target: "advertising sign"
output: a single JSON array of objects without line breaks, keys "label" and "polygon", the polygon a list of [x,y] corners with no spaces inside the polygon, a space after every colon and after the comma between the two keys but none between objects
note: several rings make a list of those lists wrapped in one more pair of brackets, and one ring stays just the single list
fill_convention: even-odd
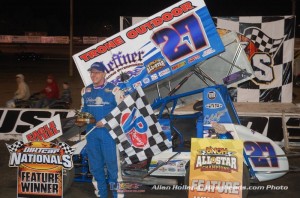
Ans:
[{"label": "advertising sign", "polygon": [[144,20],[76,54],[73,57],[85,86],[92,84],[88,71],[87,71],[94,62],[103,62],[106,67],[106,76],[108,81],[130,92],[137,86],[146,87],[198,63],[224,51],[224,46],[217,32],[212,19],[203,0],[183,0]]},{"label": "advertising sign", "polygon": [[240,140],[209,139],[208,138],[202,139],[196,138],[192,138],[191,151],[191,159],[189,181],[189,198],[200,197],[210,198],[217,197],[227,198],[242,197],[242,186],[243,164],[243,142]]},{"label": "advertising sign", "polygon": [[69,146],[65,143],[56,144],[49,142],[30,142],[25,144],[21,141],[18,141],[11,145],[6,144],[10,154],[9,167],[18,167],[17,182],[17,197],[25,197],[29,198],[38,197],[49,197],[58,198],[63,197],[63,169],[70,169],[73,167],[72,156],[74,150]]},{"label": "advertising sign", "polygon": [[69,118],[75,116],[75,111],[72,109],[36,109],[22,108],[24,109],[16,108],[0,108],[0,140],[8,140],[12,139],[19,140],[21,135],[26,132],[33,129],[33,128],[54,117],[57,115],[59,115],[61,119]]},{"label": "advertising sign", "polygon": [[30,130],[22,134],[22,136],[24,143],[26,143],[32,141],[51,141],[62,135],[62,129],[60,119],[60,117],[58,113],[57,115],[42,123]]}]

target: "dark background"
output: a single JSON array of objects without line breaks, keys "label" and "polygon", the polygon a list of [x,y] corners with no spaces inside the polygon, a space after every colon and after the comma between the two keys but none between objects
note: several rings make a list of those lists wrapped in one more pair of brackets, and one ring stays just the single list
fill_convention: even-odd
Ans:
[{"label": "dark background", "polygon": [[[1,2],[0,9],[0,35],[25,35],[26,32],[45,32],[49,36],[64,36],[69,35],[70,29],[70,0],[6,0]],[[74,36],[111,36],[119,31],[119,16],[150,16],[179,1],[180,0],[73,0]],[[292,15],[293,11],[293,5],[292,0],[204,0],[212,16],[263,16],[286,15]],[[299,13],[299,0],[294,0],[296,5],[295,13]],[[300,37],[299,32],[299,20],[297,20],[297,37]]]}]

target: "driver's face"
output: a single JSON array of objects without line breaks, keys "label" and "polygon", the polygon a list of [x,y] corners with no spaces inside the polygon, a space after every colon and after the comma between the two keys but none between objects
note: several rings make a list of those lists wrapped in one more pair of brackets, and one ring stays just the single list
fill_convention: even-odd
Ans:
[{"label": "driver's face", "polygon": [[99,86],[104,84],[105,80],[106,73],[101,71],[95,70],[97,69],[92,69],[90,72],[90,76],[92,81],[94,85],[95,86]]}]

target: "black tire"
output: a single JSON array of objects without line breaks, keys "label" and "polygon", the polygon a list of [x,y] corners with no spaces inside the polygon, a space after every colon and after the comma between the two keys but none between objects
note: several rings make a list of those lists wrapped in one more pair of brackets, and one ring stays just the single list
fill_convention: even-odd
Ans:
[{"label": "black tire", "polygon": [[190,173],[189,167],[187,170],[186,168],[186,173],[184,179],[184,185],[187,185],[188,187],[189,183],[189,171]]},{"label": "black tire", "polygon": [[[186,173],[184,179],[184,184],[185,186],[189,186],[189,180],[190,166],[190,162],[191,161],[187,162],[186,167],[185,165]],[[189,191],[187,188],[187,193],[188,195],[188,191]]]},{"label": "black tire", "polygon": [[63,170],[63,193],[66,193],[67,191],[71,186],[73,182],[75,175],[75,167],[74,167],[70,170]]},{"label": "black tire", "polygon": [[243,198],[247,198],[250,184],[250,175],[248,167],[243,163],[243,172],[242,185],[243,193],[242,191],[242,196]]}]

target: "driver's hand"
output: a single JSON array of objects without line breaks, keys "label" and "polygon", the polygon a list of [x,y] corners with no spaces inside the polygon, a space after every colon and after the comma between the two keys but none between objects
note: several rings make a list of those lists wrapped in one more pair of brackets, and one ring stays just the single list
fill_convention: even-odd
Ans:
[{"label": "driver's hand", "polygon": [[96,124],[96,127],[101,128],[99,127],[104,127],[104,124],[100,121],[99,120]]}]

